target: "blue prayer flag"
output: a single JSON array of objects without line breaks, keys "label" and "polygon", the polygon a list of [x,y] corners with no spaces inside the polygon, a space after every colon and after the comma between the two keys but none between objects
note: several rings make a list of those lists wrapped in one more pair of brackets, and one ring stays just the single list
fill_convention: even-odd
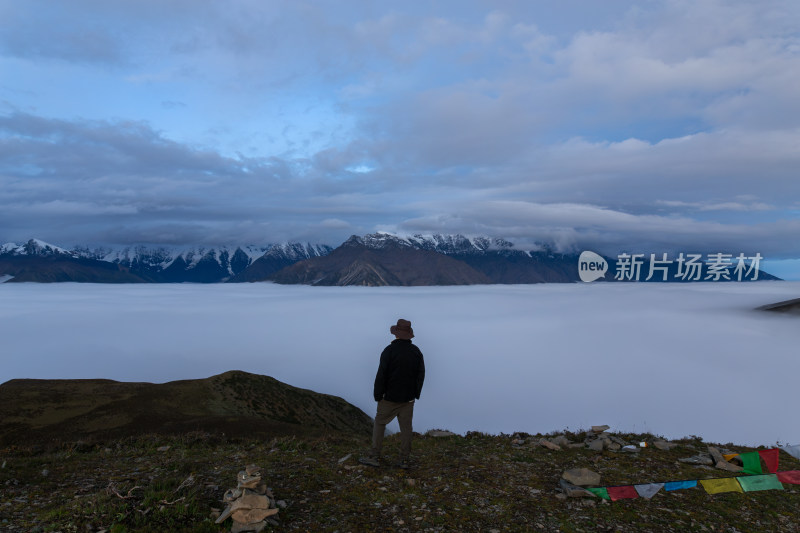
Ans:
[{"label": "blue prayer flag", "polygon": [[684,480],[681,481],[666,482],[664,486],[664,491],[670,491],[682,489],[692,488],[697,486],[697,480]]}]

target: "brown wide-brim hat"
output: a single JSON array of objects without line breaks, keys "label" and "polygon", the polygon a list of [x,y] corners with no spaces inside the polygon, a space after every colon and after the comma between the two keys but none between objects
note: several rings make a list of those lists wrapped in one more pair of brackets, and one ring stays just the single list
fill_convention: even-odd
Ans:
[{"label": "brown wide-brim hat", "polygon": [[401,339],[408,340],[414,337],[413,329],[412,329],[410,320],[399,319],[396,325],[392,325],[390,328],[390,333],[396,336]]}]

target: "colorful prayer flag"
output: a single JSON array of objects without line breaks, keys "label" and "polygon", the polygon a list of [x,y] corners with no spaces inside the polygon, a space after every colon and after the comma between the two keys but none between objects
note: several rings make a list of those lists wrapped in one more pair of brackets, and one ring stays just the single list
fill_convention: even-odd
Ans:
[{"label": "colorful prayer flag", "polygon": [[610,500],[611,499],[607,490],[605,487],[601,487],[595,488],[585,487],[586,489],[602,499]]},{"label": "colorful prayer flag", "polygon": [[681,481],[666,482],[664,486],[665,491],[670,491],[682,489],[692,488],[697,486],[697,480],[684,480]]},{"label": "colorful prayer flag", "polygon": [[737,453],[732,453],[728,454],[723,454],[723,458],[727,461],[731,461],[731,460],[740,455]]},{"label": "colorful prayer flag", "polygon": [[639,496],[633,485],[627,486],[613,486],[607,487],[607,491],[609,496],[612,501],[616,501],[620,499],[638,498]]},{"label": "colorful prayer flag", "polygon": [[640,484],[634,485],[635,488],[640,497],[644,498],[649,500],[664,487],[665,483],[650,483],[648,484]]},{"label": "colorful prayer flag", "polygon": [[771,473],[776,473],[778,469],[779,459],[779,450],[776,448],[771,448],[773,449],[761,450],[758,452],[760,456],[764,461],[767,467],[767,471]]},{"label": "colorful prayer flag", "polygon": [[741,485],[739,483],[735,477],[729,478],[721,478],[700,480],[700,482],[708,494],[714,494],[728,492],[743,492]]},{"label": "colorful prayer flag", "polygon": [[791,471],[778,472],[776,473],[778,480],[783,483],[794,484],[800,485],[800,470],[795,470]]},{"label": "colorful prayer flag", "polygon": [[783,490],[784,488],[775,474],[766,474],[762,475],[744,476],[737,478],[743,490],[747,492],[765,490]]},{"label": "colorful prayer flag", "polygon": [[761,465],[761,455],[757,452],[749,452],[740,454],[740,457],[743,463],[743,472],[749,474],[762,474],[763,472]]},{"label": "colorful prayer flag", "polygon": [[800,445],[789,445],[781,447],[781,449],[798,459],[800,459]]}]

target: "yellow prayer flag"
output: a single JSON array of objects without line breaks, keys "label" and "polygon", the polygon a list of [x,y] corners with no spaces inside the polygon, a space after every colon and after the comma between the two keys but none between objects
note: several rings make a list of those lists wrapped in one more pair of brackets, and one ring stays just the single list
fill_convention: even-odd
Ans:
[{"label": "yellow prayer flag", "polygon": [[732,477],[733,478],[723,478],[699,480],[708,494],[714,494],[726,492],[743,492],[741,486],[736,478]]},{"label": "yellow prayer flag", "polygon": [[730,454],[723,454],[723,458],[727,461],[729,461],[735,457],[739,456],[739,454],[737,453],[732,453]]}]

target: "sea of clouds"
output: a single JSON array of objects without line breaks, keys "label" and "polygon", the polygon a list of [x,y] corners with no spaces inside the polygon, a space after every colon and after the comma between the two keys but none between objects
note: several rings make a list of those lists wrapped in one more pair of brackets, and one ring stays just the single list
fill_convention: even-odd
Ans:
[{"label": "sea of clouds", "polygon": [[709,441],[752,445],[800,442],[800,428],[795,424],[800,360],[796,355],[800,336],[800,317],[754,310],[757,306],[800,297],[800,282],[708,283],[690,284],[566,284],[450,287],[382,288],[282,286],[269,283],[197,285],[0,284],[0,382],[16,378],[108,378],[123,381],[161,382],[206,377],[232,369],[270,375],[288,384],[342,397],[374,416],[372,387],[380,352],[392,340],[388,327],[401,317],[411,320],[426,363],[427,375],[422,395],[415,408],[415,431],[442,428],[461,433],[473,430],[491,433],[548,432],[607,424],[615,431],[652,432],[672,439],[696,434]]}]

